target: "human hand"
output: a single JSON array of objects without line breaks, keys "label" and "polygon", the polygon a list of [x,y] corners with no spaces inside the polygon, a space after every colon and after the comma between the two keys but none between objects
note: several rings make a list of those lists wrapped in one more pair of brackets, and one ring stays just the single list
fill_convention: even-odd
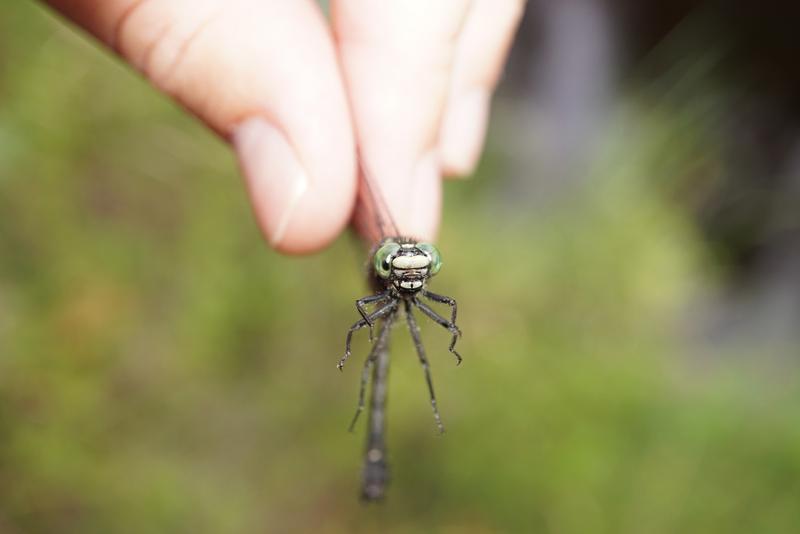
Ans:
[{"label": "human hand", "polygon": [[234,146],[260,227],[273,247],[285,253],[308,253],[328,245],[348,224],[355,204],[357,185],[356,144],[366,167],[379,186],[401,232],[431,241],[439,225],[442,175],[465,175],[473,170],[482,148],[491,95],[524,4],[524,0],[331,0],[331,30],[318,6],[310,0],[48,0],[48,3],[110,46],[162,91],[171,96]]}]

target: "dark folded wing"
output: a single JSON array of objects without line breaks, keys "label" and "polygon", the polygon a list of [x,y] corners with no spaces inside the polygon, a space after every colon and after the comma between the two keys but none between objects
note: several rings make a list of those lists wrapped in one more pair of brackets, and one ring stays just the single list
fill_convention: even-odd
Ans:
[{"label": "dark folded wing", "polygon": [[355,221],[357,228],[373,245],[388,237],[399,237],[399,232],[384,197],[379,183],[368,170],[359,149],[357,156],[359,171],[358,202],[357,201]]}]

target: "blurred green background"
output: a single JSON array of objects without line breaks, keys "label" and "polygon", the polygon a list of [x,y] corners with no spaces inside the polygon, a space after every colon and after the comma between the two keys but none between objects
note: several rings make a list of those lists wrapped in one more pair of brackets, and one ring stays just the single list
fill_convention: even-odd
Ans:
[{"label": "blurred green background", "polygon": [[[436,435],[421,371],[406,335],[395,334],[389,405],[389,446],[394,478],[386,503],[366,507],[357,501],[364,424],[352,435],[345,430],[355,404],[360,362],[368,347],[365,336],[357,337],[352,365],[342,375],[335,370],[347,328],[357,317],[352,301],[366,292],[361,273],[365,253],[354,236],[343,236],[330,250],[312,257],[288,258],[269,251],[256,229],[229,149],[106,53],[32,3],[0,4],[0,532],[345,532],[542,533],[796,532],[800,523],[800,381],[792,361],[777,362],[745,347],[714,351],[682,334],[698,295],[714,294],[726,285],[727,269],[700,234],[679,194],[702,169],[715,169],[719,146],[713,128],[703,129],[714,89],[688,107],[644,90],[624,98],[588,171],[587,186],[554,209],[529,207],[504,197],[509,166],[498,123],[476,178],[446,186],[446,210],[439,243],[446,265],[431,287],[459,299],[465,363],[457,369],[447,351],[448,335],[429,323],[422,325],[448,434]],[[500,97],[498,114],[515,104]]]}]

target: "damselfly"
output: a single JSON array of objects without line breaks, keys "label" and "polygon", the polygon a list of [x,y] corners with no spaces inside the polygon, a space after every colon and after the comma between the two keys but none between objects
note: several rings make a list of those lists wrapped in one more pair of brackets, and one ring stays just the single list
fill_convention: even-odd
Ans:
[{"label": "damselfly", "polygon": [[[437,405],[428,361],[412,309],[416,308],[452,334],[449,350],[460,364],[462,359],[454,347],[462,331],[456,326],[457,304],[453,298],[431,292],[426,288],[428,280],[439,272],[442,264],[440,253],[433,245],[400,235],[378,186],[362,164],[361,169],[362,180],[359,192],[362,217],[366,213],[378,230],[377,244],[371,249],[369,267],[369,282],[374,293],[356,301],[356,307],[362,318],[349,328],[346,338],[345,353],[336,366],[341,370],[351,354],[351,342],[354,332],[368,326],[372,348],[363,365],[357,408],[350,426],[351,431],[364,408],[366,388],[372,371],[372,384],[365,458],[362,476],[362,497],[368,501],[383,498],[389,477],[386,455],[385,414],[389,357],[389,340],[391,327],[400,314],[404,314],[426,381],[435,422],[440,433],[444,431]],[[443,317],[421,299],[450,306],[450,319]],[[378,339],[373,340],[373,327],[379,323]]]}]

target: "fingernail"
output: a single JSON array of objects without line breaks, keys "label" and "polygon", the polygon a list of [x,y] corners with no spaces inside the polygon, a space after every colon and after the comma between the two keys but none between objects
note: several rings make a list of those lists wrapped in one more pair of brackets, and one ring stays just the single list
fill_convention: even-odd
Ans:
[{"label": "fingernail", "polygon": [[309,185],[308,175],[300,162],[294,149],[281,131],[263,118],[258,117],[248,119],[239,125],[235,130],[232,137],[232,143],[248,187],[256,215],[271,245],[276,248],[281,244],[291,224],[293,216]]},{"label": "fingernail", "polygon": [[465,176],[472,173],[477,165],[483,147],[486,130],[490,100],[490,93],[484,88],[475,88],[453,96],[449,104],[443,121],[440,139],[440,152],[441,164],[445,173],[449,175]]}]

